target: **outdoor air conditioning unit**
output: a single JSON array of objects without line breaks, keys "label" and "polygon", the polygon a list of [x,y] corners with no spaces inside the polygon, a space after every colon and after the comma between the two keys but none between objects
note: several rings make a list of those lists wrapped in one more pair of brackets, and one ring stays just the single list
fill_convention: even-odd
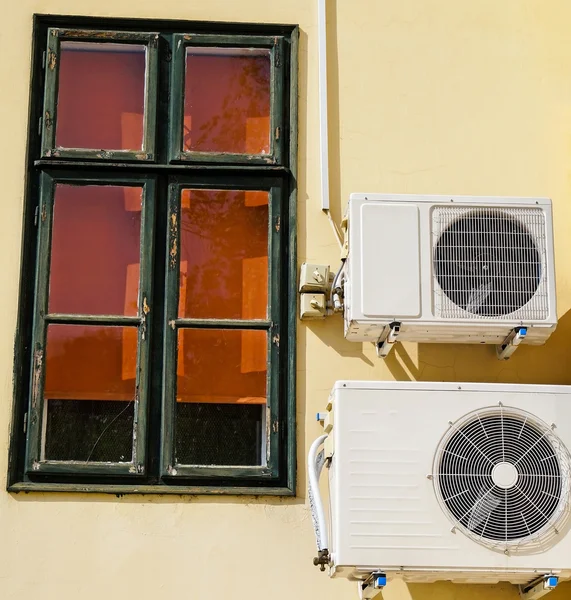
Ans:
[{"label": "outdoor air conditioning unit", "polygon": [[412,582],[452,581],[483,583],[503,581],[524,585],[539,578],[571,578],[571,540],[570,525],[571,477],[571,386],[339,381],[332,390],[327,413],[320,413],[329,431],[324,455],[330,459],[330,510],[329,563],[332,576],[365,580],[376,571]]},{"label": "outdoor air conditioning unit", "polygon": [[383,357],[393,341],[476,343],[491,343],[504,346],[513,341],[534,344],[544,343],[557,324],[555,288],[551,201],[545,198],[504,198],[484,197],[351,194],[348,210],[348,251],[344,287],[345,337],[354,341],[371,341],[385,347]]}]

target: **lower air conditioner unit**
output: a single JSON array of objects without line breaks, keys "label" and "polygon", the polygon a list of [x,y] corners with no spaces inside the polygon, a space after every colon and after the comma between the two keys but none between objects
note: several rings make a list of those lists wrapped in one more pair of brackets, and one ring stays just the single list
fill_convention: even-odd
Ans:
[{"label": "lower air conditioner unit", "polygon": [[571,578],[571,536],[570,530],[571,472],[571,386],[542,386],[526,385],[340,381],[334,387],[325,419],[330,430],[325,453],[330,456],[330,510],[329,557],[332,576],[364,580],[374,571],[413,582],[431,582],[441,580],[478,583],[507,582],[523,585],[548,574],[562,579]]},{"label": "lower air conditioner unit", "polygon": [[523,343],[542,344],[554,330],[557,322],[556,309],[551,200],[544,198],[500,198],[490,197],[351,194],[348,208],[348,255],[345,267],[345,335],[348,340],[380,342],[398,334],[398,341],[502,344],[514,332],[521,331]]}]

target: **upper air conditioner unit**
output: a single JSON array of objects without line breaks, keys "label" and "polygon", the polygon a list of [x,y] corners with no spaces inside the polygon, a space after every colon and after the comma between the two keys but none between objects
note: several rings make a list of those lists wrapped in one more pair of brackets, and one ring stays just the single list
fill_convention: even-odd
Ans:
[{"label": "upper air conditioner unit", "polygon": [[571,578],[571,542],[570,525],[571,479],[571,387],[563,386],[397,382],[360,382],[342,381],[335,384],[326,413],[321,413],[329,431],[324,455],[330,458],[330,512],[329,561],[332,575],[366,580],[371,573],[378,572],[416,582],[448,580],[478,583],[505,581],[522,585],[544,576]]},{"label": "upper air conditioner unit", "polygon": [[517,341],[541,345],[553,331],[557,323],[555,289],[551,201],[545,198],[502,198],[484,197],[351,194],[348,210],[348,255],[345,274],[345,335],[348,340],[377,342],[403,340],[422,342],[502,343],[519,332]]}]

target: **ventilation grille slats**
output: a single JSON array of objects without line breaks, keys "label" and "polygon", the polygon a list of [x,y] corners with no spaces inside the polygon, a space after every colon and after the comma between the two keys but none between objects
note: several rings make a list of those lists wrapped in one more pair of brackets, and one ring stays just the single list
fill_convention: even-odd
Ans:
[{"label": "ventilation grille slats", "polygon": [[503,208],[451,207],[434,207],[432,218],[433,272],[433,295],[435,316],[444,318],[475,319],[545,320],[548,316],[548,298],[546,272],[546,251],[545,214],[541,208]]},{"label": "ventilation grille slats", "polygon": [[475,412],[450,425],[450,429],[438,449],[433,478],[440,503],[456,527],[477,542],[489,548],[511,554],[533,553],[543,551],[554,543],[569,517],[569,502],[571,467],[571,458],[568,451],[550,427],[529,413],[500,405]]}]

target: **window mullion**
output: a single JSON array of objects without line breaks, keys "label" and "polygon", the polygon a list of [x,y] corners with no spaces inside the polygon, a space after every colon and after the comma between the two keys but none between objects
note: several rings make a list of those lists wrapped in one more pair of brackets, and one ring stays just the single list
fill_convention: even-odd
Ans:
[{"label": "window mullion", "polygon": [[134,425],[135,436],[133,450],[133,458],[134,468],[137,473],[145,473],[147,468],[147,459],[146,454],[148,431],[149,401],[151,384],[150,379],[150,359],[152,334],[151,327],[151,313],[154,308],[152,292],[153,286],[154,231],[156,198],[156,182],[154,178],[149,178],[145,183],[143,193],[141,232],[139,305],[140,323],[138,334],[137,374]]},{"label": "window mullion", "polygon": [[166,259],[165,308],[165,316],[163,338],[163,387],[161,433],[161,472],[162,476],[173,474],[174,464],[174,448],[177,370],[176,366],[177,356],[177,333],[176,320],[178,315],[180,247],[180,205],[179,198],[180,190],[178,185],[171,183],[168,188],[167,243]]},{"label": "window mullion", "polygon": [[167,147],[169,156],[171,161],[178,161],[181,159],[183,139],[184,88],[185,80],[185,74],[184,61],[186,50],[182,35],[172,35],[170,81],[170,102],[169,109],[170,113],[168,133],[169,138]]}]

